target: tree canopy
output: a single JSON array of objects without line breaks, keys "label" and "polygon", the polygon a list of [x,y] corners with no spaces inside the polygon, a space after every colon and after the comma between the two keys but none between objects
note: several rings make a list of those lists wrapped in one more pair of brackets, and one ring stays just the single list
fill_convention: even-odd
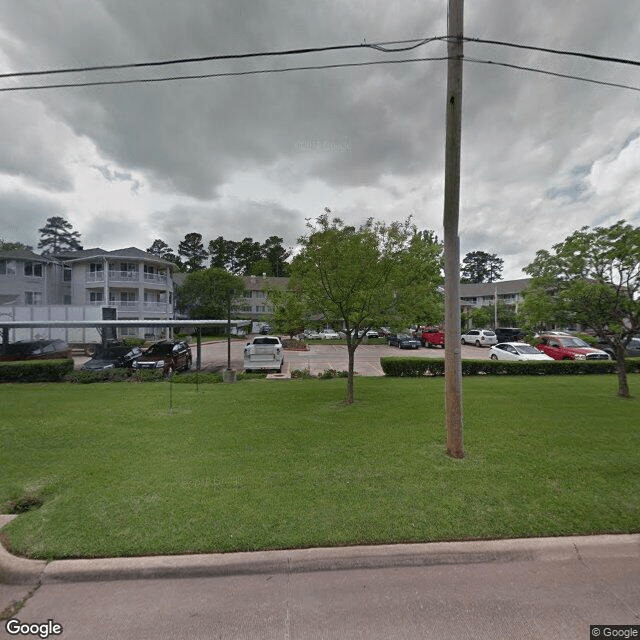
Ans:
[{"label": "tree canopy", "polygon": [[483,251],[474,251],[466,254],[461,265],[461,280],[466,283],[488,283],[496,281],[501,278],[504,261],[495,254],[490,254]]},{"label": "tree canopy", "polygon": [[205,268],[204,264],[209,255],[204,247],[202,240],[202,235],[198,233],[193,232],[185,235],[184,239],[178,244],[178,254],[185,269],[190,272],[200,270]]},{"label": "tree canopy", "polygon": [[523,309],[531,324],[538,327],[553,322],[562,325],[577,323],[609,341],[616,353],[620,396],[629,396],[629,391],[624,359],[626,346],[634,335],[640,331],[640,228],[631,226],[623,220],[609,227],[582,228],[554,246],[552,252],[539,250],[533,262],[523,270],[532,277],[531,286],[526,293]]},{"label": "tree canopy", "polygon": [[240,310],[245,287],[243,278],[232,274],[221,268],[211,267],[211,268],[193,271],[187,275],[183,284],[178,290],[177,303],[179,309],[194,319],[222,319],[227,317],[228,306],[230,301],[234,310]]},{"label": "tree canopy", "polygon": [[80,233],[76,231],[72,231],[73,227],[68,221],[61,217],[55,216],[47,219],[45,226],[38,230],[41,235],[41,238],[37,246],[44,255],[53,255],[61,251],[70,250],[82,250],[82,246],[79,241],[80,237]]},{"label": "tree canopy", "polygon": [[290,268],[290,288],[302,303],[308,314],[320,318],[327,324],[345,331],[349,359],[347,385],[347,403],[353,403],[353,372],[355,350],[361,342],[363,333],[371,327],[389,326],[399,328],[431,311],[431,304],[437,308],[436,314],[441,314],[441,302],[438,287],[441,283],[441,244],[421,236],[410,220],[385,224],[370,219],[358,227],[346,225],[340,218],[329,218],[330,211],[326,209],[324,214],[308,225],[309,233],[298,240],[302,250],[293,258]]}]

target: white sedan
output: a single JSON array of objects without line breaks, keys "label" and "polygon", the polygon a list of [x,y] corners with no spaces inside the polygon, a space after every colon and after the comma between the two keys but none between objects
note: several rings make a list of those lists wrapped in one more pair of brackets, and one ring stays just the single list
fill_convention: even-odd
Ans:
[{"label": "white sedan", "polygon": [[491,347],[489,351],[490,358],[493,360],[554,360],[550,356],[546,355],[530,345],[525,343],[513,342],[504,342]]},{"label": "white sedan", "polygon": [[319,337],[322,339],[333,340],[338,340],[340,339],[340,335],[336,332],[330,329],[325,329],[319,333]]}]

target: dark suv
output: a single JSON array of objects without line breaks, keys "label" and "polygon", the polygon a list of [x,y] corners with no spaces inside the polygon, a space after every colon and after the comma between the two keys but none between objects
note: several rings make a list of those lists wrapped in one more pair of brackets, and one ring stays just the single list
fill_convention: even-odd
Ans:
[{"label": "dark suv", "polygon": [[192,355],[190,346],[185,342],[181,340],[167,340],[152,344],[133,365],[134,369],[138,370],[149,369],[162,369],[166,376],[176,370],[187,370],[191,368],[192,362]]},{"label": "dark suv", "polygon": [[142,350],[138,347],[115,343],[107,343],[107,346],[99,345],[93,357],[85,362],[81,367],[82,370],[89,371],[99,371],[116,368],[131,368],[137,359],[142,356]]},{"label": "dark suv", "polygon": [[499,343],[506,342],[518,342],[522,341],[526,334],[522,329],[515,327],[499,327],[495,329],[496,335]]},{"label": "dark suv", "polygon": [[56,339],[44,339],[32,341],[21,341],[0,345],[0,360],[4,361],[46,359],[65,359],[71,357],[71,351],[67,343],[62,340]]}]

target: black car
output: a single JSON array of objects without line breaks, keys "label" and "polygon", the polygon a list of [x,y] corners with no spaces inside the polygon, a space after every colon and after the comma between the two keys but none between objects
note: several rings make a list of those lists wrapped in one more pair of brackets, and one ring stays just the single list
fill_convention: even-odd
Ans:
[{"label": "black car", "polygon": [[522,329],[515,327],[499,327],[495,329],[496,336],[499,343],[506,342],[521,342],[524,338],[526,334]]},{"label": "black car", "polygon": [[181,340],[165,340],[153,344],[143,353],[141,357],[134,362],[133,368],[138,370],[149,369],[161,369],[166,376],[176,370],[187,370],[191,368],[192,362],[192,355],[190,346],[185,342]]},{"label": "black car", "polygon": [[[640,357],[640,337],[633,337],[628,344],[625,350],[625,357]],[[614,361],[616,358],[616,354],[614,349],[606,339],[598,339],[596,346],[607,353]]]},{"label": "black car", "polygon": [[71,357],[71,351],[68,345],[65,341],[57,339],[43,339],[31,341],[20,341],[0,345],[0,361],[56,359],[65,359]]},{"label": "black car", "polygon": [[388,334],[387,336],[388,346],[396,346],[401,349],[417,349],[421,347],[421,342],[418,340],[407,334],[399,333],[401,334]]},{"label": "black car", "polygon": [[142,356],[142,351],[139,347],[120,344],[108,344],[105,346],[99,346],[96,350],[94,356],[83,364],[81,369],[87,371],[98,371],[115,368],[131,368],[136,361]]}]

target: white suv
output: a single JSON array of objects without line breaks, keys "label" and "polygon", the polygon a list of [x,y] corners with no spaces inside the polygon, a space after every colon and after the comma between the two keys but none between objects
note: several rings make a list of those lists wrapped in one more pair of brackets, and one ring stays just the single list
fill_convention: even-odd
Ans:
[{"label": "white suv", "polygon": [[493,330],[477,329],[471,329],[461,336],[461,344],[473,344],[478,347],[488,346],[492,346],[498,343],[497,336]]}]

